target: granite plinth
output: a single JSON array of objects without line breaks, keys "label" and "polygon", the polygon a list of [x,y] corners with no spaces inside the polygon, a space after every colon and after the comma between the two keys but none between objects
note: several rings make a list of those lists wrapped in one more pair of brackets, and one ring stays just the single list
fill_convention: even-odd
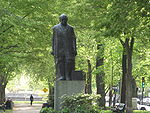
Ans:
[{"label": "granite plinth", "polygon": [[80,81],[76,80],[69,81],[65,80],[59,80],[61,81],[57,81],[55,82],[54,95],[54,109],[59,111],[60,109],[61,111],[61,107],[62,105],[61,104],[63,100],[62,96],[66,95],[69,96],[74,95],[72,94],[84,93],[85,85],[84,81],[78,80]]}]

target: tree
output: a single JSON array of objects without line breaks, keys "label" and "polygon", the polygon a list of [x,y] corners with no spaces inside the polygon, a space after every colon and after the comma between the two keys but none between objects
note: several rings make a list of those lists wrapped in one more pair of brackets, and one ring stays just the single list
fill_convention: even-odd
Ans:
[{"label": "tree", "polygon": [[[128,84],[126,87],[126,92],[127,92],[126,96],[127,104],[127,112],[130,113],[132,112],[132,104],[130,100],[132,99],[131,92],[129,95],[129,91],[131,91],[131,86],[128,86],[131,84],[131,80],[128,81],[128,79],[132,77],[132,53],[134,41],[135,38],[137,40],[141,38],[137,31],[141,30],[142,33],[146,35],[145,36],[143,35],[145,39],[147,38],[146,31],[147,33],[147,28],[144,29],[140,26],[142,25],[146,26],[149,25],[144,23],[150,22],[148,20],[148,18],[145,18],[148,15],[147,4],[149,4],[148,0],[146,0],[140,6],[141,1],[132,1],[128,0],[130,1],[114,1],[108,2],[107,8],[107,13],[105,13],[104,20],[106,20],[102,22],[102,26],[105,26],[104,34],[106,37],[111,36],[118,38],[122,44],[124,49],[123,51],[126,52],[126,56],[127,55],[124,61],[126,61],[124,70],[123,72],[125,72],[126,84]],[[126,42],[122,42],[124,41],[120,38],[124,38]],[[144,17],[142,15],[141,17],[141,12],[144,13]],[[129,44],[129,42],[131,39],[131,44]],[[142,9],[143,7],[144,9],[144,11],[142,11]],[[144,8],[143,6],[143,4],[145,4]],[[123,77],[124,79],[124,76]]]},{"label": "tree", "polygon": [[100,43],[97,45],[98,53],[97,52],[96,66],[98,70],[99,68],[99,71],[96,76],[96,80],[97,90],[97,94],[100,94],[101,96],[101,98],[99,100],[99,106],[101,107],[105,107],[105,89],[104,76],[105,72],[104,74],[104,46],[103,48],[104,45]]},{"label": "tree", "polygon": [[92,91],[92,87],[94,84],[93,79],[94,81],[94,76],[93,71],[95,68],[95,59],[97,50],[96,49],[96,42],[94,38],[93,37],[93,31],[85,30],[84,32],[80,31],[79,30],[80,34],[77,31],[76,35],[77,33],[77,44],[78,42],[77,46],[78,54],[76,57],[76,69],[82,70],[86,73],[86,77],[85,90],[86,90],[85,93],[90,93],[91,95]]},{"label": "tree", "polygon": [[[149,21],[150,23],[149,14],[149,0],[140,1],[142,0],[114,1],[108,1],[110,0],[101,1],[81,0],[83,1],[73,0],[67,0],[69,1],[61,0],[54,1],[52,0],[45,0],[41,1],[37,0],[27,1],[20,1],[16,0],[10,1],[2,0],[0,8],[0,55],[0,79],[2,81],[4,74],[6,78],[13,78],[18,71],[19,71],[18,67],[22,66],[21,70],[25,70],[37,82],[39,80],[45,81],[46,85],[48,82],[53,87],[53,82],[55,78],[54,63],[53,58],[50,54],[51,48],[51,36],[52,32],[51,27],[58,23],[58,18],[60,14],[65,13],[69,16],[69,23],[75,27],[75,31],[77,36],[77,44],[78,54],[76,58],[76,69],[84,70],[89,76],[87,76],[87,84],[90,94],[91,92],[91,86],[94,86],[95,75],[97,74],[97,85],[98,89],[102,88],[102,92],[98,91],[102,95],[103,101],[107,92],[107,88],[117,84],[120,79],[121,71],[121,50],[122,52],[122,64],[125,66],[122,66],[122,80],[124,83],[128,72],[133,80],[133,81],[138,80],[137,85],[140,86],[140,76],[147,76],[147,79],[149,79],[149,60],[147,59],[149,56],[148,52],[149,50]],[[125,94],[126,90],[125,88],[122,88],[122,95]],[[133,54],[132,52],[133,40],[134,39],[134,43]],[[131,62],[132,55],[133,55],[133,62]],[[125,98],[120,101],[125,102]],[[131,68],[127,72],[127,68]],[[131,63],[133,63],[133,70],[132,67]],[[111,51],[112,49],[112,55],[110,55]],[[10,70],[11,66],[14,68]],[[0,91],[0,92],[4,91],[4,89]],[[96,59],[96,54],[97,56],[97,62]],[[10,79],[6,80],[9,82]],[[130,61],[130,63],[125,61]],[[102,104],[104,107],[104,102]]]},{"label": "tree", "polygon": [[[0,94],[5,92],[5,88],[8,82],[15,76],[15,72],[17,72],[18,65],[30,65],[36,61],[40,63],[44,61],[36,59],[41,58],[42,55],[48,55],[50,50],[48,47],[50,45],[50,41],[49,34],[45,34],[45,32],[48,32],[49,28],[48,26],[47,26],[49,22],[47,17],[47,19],[43,18],[45,16],[44,15],[41,10],[38,10],[43,7],[47,4],[47,0],[42,6],[38,1],[18,1],[16,0],[12,2],[10,1],[3,1],[1,2],[0,13],[1,11],[0,24],[1,28],[0,33],[0,62],[1,66],[0,71],[1,71],[0,78],[1,82],[0,87]],[[0,97],[1,101],[0,102],[3,103],[5,95],[3,93]]]}]

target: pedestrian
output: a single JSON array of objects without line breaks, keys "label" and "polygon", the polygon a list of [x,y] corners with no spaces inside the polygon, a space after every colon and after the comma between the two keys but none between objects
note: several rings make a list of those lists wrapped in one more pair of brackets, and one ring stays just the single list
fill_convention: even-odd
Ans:
[{"label": "pedestrian", "polygon": [[31,107],[34,99],[32,93],[30,97],[30,101]]}]

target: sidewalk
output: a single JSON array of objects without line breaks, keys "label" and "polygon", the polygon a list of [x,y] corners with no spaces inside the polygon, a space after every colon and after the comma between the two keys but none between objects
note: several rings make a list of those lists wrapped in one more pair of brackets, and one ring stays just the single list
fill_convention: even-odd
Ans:
[{"label": "sidewalk", "polygon": [[39,113],[42,106],[42,104],[35,104],[33,103],[32,107],[30,104],[26,103],[16,103],[18,104],[14,104],[14,107],[12,113]]}]

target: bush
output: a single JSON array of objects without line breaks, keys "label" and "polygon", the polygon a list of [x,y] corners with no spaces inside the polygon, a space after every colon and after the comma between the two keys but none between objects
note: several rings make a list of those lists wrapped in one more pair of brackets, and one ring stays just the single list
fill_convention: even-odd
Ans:
[{"label": "bush", "polygon": [[79,94],[75,95],[69,96],[64,96],[62,97],[64,101],[60,104],[62,104],[62,109],[66,111],[63,113],[68,113],[72,112],[77,113],[98,113],[99,111],[97,103],[97,99],[100,98],[100,95],[84,94]]},{"label": "bush", "polygon": [[[90,108],[90,111],[86,110],[86,108],[78,107],[78,109],[77,107],[73,113],[114,113],[112,111],[108,110],[98,110],[97,108],[93,108],[92,111]],[[50,108],[44,107],[46,108],[42,108],[40,112],[41,113],[70,113],[71,112],[69,108],[65,108],[60,111],[56,111],[51,108]],[[132,113],[150,113],[149,111],[138,110],[134,110],[134,112]]]},{"label": "bush", "polygon": [[47,107],[45,107],[41,109],[40,112],[41,113],[55,113],[57,112],[53,109],[49,107],[50,108]]}]

